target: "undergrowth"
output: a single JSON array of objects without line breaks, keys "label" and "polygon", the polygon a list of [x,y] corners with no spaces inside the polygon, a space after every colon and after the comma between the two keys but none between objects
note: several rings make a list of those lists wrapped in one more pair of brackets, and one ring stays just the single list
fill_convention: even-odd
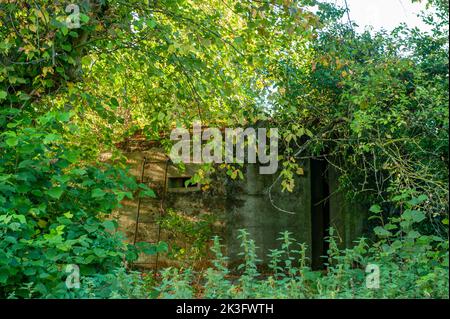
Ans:
[{"label": "undergrowth", "polygon": [[329,247],[325,263],[326,271],[313,271],[310,266],[308,248],[305,244],[296,242],[290,232],[282,232],[278,238],[281,248],[269,251],[271,275],[261,274],[258,270],[258,261],[255,243],[245,229],[240,230],[242,264],[238,268],[240,276],[231,276],[231,271],[227,266],[228,260],[223,253],[219,238],[215,237],[212,249],[216,257],[212,267],[201,273],[196,273],[189,269],[167,268],[162,273],[162,282],[157,289],[159,298],[319,298],[449,298],[448,239],[432,235],[424,235],[419,232],[420,222],[425,218],[425,214],[411,206],[398,217],[390,217],[384,225],[375,228],[376,240],[361,238],[356,241],[353,248],[340,249],[334,230],[330,228]]}]

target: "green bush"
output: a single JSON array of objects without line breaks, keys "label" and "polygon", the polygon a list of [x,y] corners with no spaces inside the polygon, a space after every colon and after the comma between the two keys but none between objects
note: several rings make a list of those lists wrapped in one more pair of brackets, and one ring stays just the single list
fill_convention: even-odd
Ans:
[{"label": "green bush", "polygon": [[[209,246],[208,246],[210,239],[213,234],[213,224],[215,220],[214,216],[210,214],[202,214],[195,217],[189,216],[171,209],[168,209],[166,213],[157,221],[160,227],[173,238],[178,239],[171,242],[171,249],[169,250],[168,257],[177,260],[187,263],[197,263],[208,258]],[[179,245],[181,243],[184,245]]]},{"label": "green bush", "polygon": [[127,176],[126,171],[107,165],[92,166],[81,161],[79,149],[67,145],[62,125],[69,121],[70,114],[57,112],[49,113],[37,118],[33,122],[25,117],[14,118],[10,111],[0,113],[0,127],[5,128],[0,135],[0,297],[7,297],[12,294],[17,297],[57,297],[68,298],[77,296],[77,291],[68,290],[65,283],[66,265],[71,264],[79,265],[81,277],[96,275],[109,274],[122,265],[126,258],[132,260],[137,258],[136,247],[127,247],[121,234],[116,232],[117,222],[107,219],[112,210],[118,207],[119,201],[125,197],[132,198],[134,191],[141,189],[143,194],[151,195],[152,191],[143,185],[138,185],[133,178]]}]

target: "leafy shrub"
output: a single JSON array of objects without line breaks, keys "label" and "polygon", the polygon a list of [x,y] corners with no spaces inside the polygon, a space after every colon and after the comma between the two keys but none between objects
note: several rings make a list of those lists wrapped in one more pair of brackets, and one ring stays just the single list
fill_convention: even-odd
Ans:
[{"label": "leafy shrub", "polygon": [[[213,234],[213,230],[212,225],[216,218],[210,214],[203,214],[195,217],[186,215],[169,209],[158,221],[161,228],[173,238],[177,238],[179,240],[171,242],[171,248],[167,257],[183,261],[190,263],[197,263],[208,258],[209,246],[210,239]],[[177,243],[182,242],[183,244],[181,248]]]},{"label": "leafy shrub", "polygon": [[193,298],[193,290],[191,284],[192,277],[191,276],[191,270],[180,271],[176,268],[169,267],[163,270],[161,274],[162,276],[162,282],[157,290],[160,292],[159,297],[166,299],[182,299]]},{"label": "leafy shrub", "polygon": [[71,114],[55,112],[48,113],[35,119],[34,123],[29,119],[21,117],[11,121],[11,112],[2,112],[0,118],[0,127],[5,127],[0,136],[0,297],[6,297],[13,293],[17,297],[73,297],[73,292],[67,290],[64,279],[67,275],[65,271],[66,264],[75,264],[79,266],[81,276],[102,275],[110,274],[123,264],[126,257],[131,260],[137,257],[136,248],[129,249],[123,240],[123,236],[115,231],[117,223],[106,218],[125,196],[131,198],[134,191],[140,189],[148,196],[152,191],[143,185],[139,185],[123,170],[107,165],[92,166],[88,164],[82,164],[79,150],[67,145],[62,126],[69,120]]}]

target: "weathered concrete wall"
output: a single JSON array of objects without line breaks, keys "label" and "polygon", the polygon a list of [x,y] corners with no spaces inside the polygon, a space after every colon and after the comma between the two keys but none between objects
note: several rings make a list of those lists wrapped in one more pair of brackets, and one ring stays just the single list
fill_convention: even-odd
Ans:
[{"label": "weathered concrete wall", "polygon": [[[142,149],[127,150],[125,153],[133,175],[139,180],[141,175],[142,162],[146,157],[147,163],[144,168],[144,182],[155,191],[158,197],[154,199],[146,199],[141,202],[139,224],[136,241],[156,242],[160,240],[166,241],[170,244],[189,245],[185,238],[175,238],[168,232],[159,230],[156,221],[165,210],[172,209],[189,218],[194,219],[201,215],[209,214],[217,217],[217,222],[214,226],[214,233],[224,238],[226,252],[232,265],[240,260],[241,242],[237,237],[239,229],[247,229],[256,243],[258,256],[264,263],[268,262],[267,255],[270,249],[280,248],[278,239],[283,231],[290,231],[297,240],[308,245],[308,252],[315,268],[319,265],[326,246],[323,237],[327,235],[327,227],[331,226],[335,228],[340,239],[340,247],[351,247],[354,240],[362,235],[366,228],[367,208],[347,201],[342,193],[338,191],[338,174],[334,168],[325,166],[318,169],[314,162],[307,160],[302,164],[304,175],[295,177],[295,187],[292,193],[281,191],[280,181],[274,184],[271,192],[273,203],[279,208],[292,214],[281,211],[272,205],[268,192],[278,175],[260,175],[257,164],[245,164],[245,179],[233,181],[219,174],[214,177],[210,189],[205,192],[199,190],[179,191],[168,191],[162,208],[161,201],[168,176],[192,176],[195,170],[194,166],[188,165],[187,171],[181,173],[175,166],[169,165],[166,172],[166,156],[161,148],[147,146]],[[123,200],[123,208],[116,213],[120,228],[126,235],[130,242],[134,240],[138,201],[134,200]],[[155,266],[156,256],[141,256],[137,264],[151,268]],[[178,264],[164,255],[158,256],[159,267]]]},{"label": "weathered concrete wall", "polygon": [[281,211],[272,205],[268,194],[270,186],[274,183],[278,174],[270,175],[260,175],[257,164],[247,164],[245,172],[245,179],[241,181],[230,182],[227,186],[228,199],[226,209],[226,241],[227,253],[232,263],[241,259],[239,255],[241,251],[240,242],[237,238],[239,229],[247,228],[251,237],[256,242],[258,256],[263,262],[267,262],[267,255],[270,249],[280,248],[280,242],[276,239],[280,237],[280,232],[287,231],[291,232],[298,241],[311,245],[310,177],[309,160],[304,165],[305,175],[295,179],[296,186],[293,193],[281,192],[280,180],[274,184],[271,193],[275,205],[286,212]]},{"label": "weathered concrete wall", "polygon": [[[122,208],[115,212],[115,216],[118,220],[119,226],[119,230],[125,233],[127,239],[131,244],[136,238],[136,242],[144,241],[154,243],[158,242],[158,239],[163,241],[168,240],[167,233],[160,233],[156,223],[157,218],[160,216],[160,196],[164,184],[165,166],[165,157],[164,152],[156,148],[150,148],[147,150],[139,150],[129,151],[124,153],[127,159],[127,164],[130,168],[130,173],[140,182],[144,157],[150,162],[144,168],[143,182],[145,183],[155,191],[158,197],[154,199],[150,198],[146,198],[141,200],[139,212],[139,226],[136,233],[136,222],[138,214],[138,200],[136,197],[132,200],[126,199],[122,201]],[[156,256],[142,255],[136,263],[145,267],[154,268],[156,261]],[[162,256],[158,256],[160,265],[167,265],[167,260]],[[160,163],[153,163],[158,161]]]},{"label": "weathered concrete wall", "polygon": [[[115,217],[118,221],[120,231],[124,232],[128,241],[132,243],[135,238],[137,242],[143,241],[153,243],[160,241],[166,241],[171,246],[183,247],[187,252],[191,243],[188,238],[174,234],[158,226],[157,222],[170,210],[189,220],[194,221],[198,220],[200,216],[213,215],[219,221],[210,226],[217,235],[224,237],[224,228],[223,217],[225,210],[225,203],[226,197],[222,181],[214,180],[209,191],[203,192],[199,187],[170,189],[168,183],[168,178],[181,177],[191,177],[197,169],[197,165],[186,165],[186,170],[180,170],[174,165],[166,163],[167,157],[162,149],[157,147],[149,147],[144,149],[135,149],[124,152],[132,175],[140,181],[142,173],[142,165],[145,157],[146,161],[143,173],[143,182],[156,192],[156,198],[146,198],[141,200],[139,212],[139,222],[136,233],[136,224],[138,213],[138,198],[122,201],[122,208],[115,212]],[[158,267],[184,265],[181,259],[175,260],[163,254],[157,256],[141,255],[135,265],[146,268],[154,268],[158,258]]]},{"label": "weathered concrete wall", "polygon": [[294,192],[290,193],[286,191],[282,193],[279,181],[274,185],[271,194],[275,205],[285,211],[294,212],[294,214],[283,212],[273,206],[268,195],[268,190],[278,175],[260,175],[257,164],[246,165],[245,177],[244,181],[230,182],[227,187],[228,196],[225,219],[226,246],[231,262],[238,261],[242,258],[238,254],[242,251],[238,238],[238,230],[243,228],[247,229],[258,247],[257,254],[264,264],[268,262],[267,255],[271,249],[279,248],[279,241],[280,233],[286,230],[292,232],[297,241],[307,244],[309,257],[314,268],[320,268],[324,260],[328,247],[325,237],[329,235],[328,230],[330,226],[336,230],[341,248],[348,248],[353,246],[355,240],[363,235],[367,227],[367,208],[360,204],[346,200],[345,195],[339,190],[338,175],[335,169],[324,162],[306,160],[303,164],[304,176],[296,176]]}]

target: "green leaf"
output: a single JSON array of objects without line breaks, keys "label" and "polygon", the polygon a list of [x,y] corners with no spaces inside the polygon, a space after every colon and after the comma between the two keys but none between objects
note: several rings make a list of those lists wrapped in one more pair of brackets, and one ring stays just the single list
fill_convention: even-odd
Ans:
[{"label": "green leaf", "polygon": [[383,228],[383,227],[378,226],[374,228],[374,230],[375,234],[379,236],[380,237],[388,237],[392,235],[393,234],[389,231]]},{"label": "green leaf", "polygon": [[14,175],[11,174],[1,174],[0,177],[0,182],[3,182],[9,179]]},{"label": "green leaf", "polygon": [[168,244],[165,242],[161,241],[161,243],[160,241],[157,247],[157,251],[161,253],[163,252],[167,252],[168,250]]},{"label": "green leaf", "polygon": [[146,22],[148,27],[152,29],[157,25],[155,20],[153,19],[148,19]]},{"label": "green leaf", "polygon": [[35,275],[36,273],[36,268],[28,268],[26,269],[25,269],[23,273],[28,276]]},{"label": "green leaf", "polygon": [[48,134],[44,139],[44,141],[43,139],[44,144],[48,144],[59,140],[60,138],[60,136],[56,134]]},{"label": "green leaf", "polygon": [[46,191],[46,195],[47,194],[51,197],[55,199],[59,199],[61,196],[63,192],[63,188],[59,187],[55,187],[55,188],[50,189]]},{"label": "green leaf", "polygon": [[101,189],[97,188],[92,191],[92,197],[95,198],[99,198],[104,197],[106,193]]},{"label": "green leaf", "polygon": [[28,94],[22,93],[19,95],[19,99],[23,101],[27,101],[28,100],[31,98]]},{"label": "green leaf", "polygon": [[17,145],[18,143],[18,138],[16,136],[12,136],[8,138],[5,141],[8,146],[13,147]]},{"label": "green leaf", "polygon": [[80,176],[86,174],[87,172],[86,170],[78,168],[74,168],[76,169],[73,169],[70,171],[72,174]]},{"label": "green leaf", "polygon": [[411,239],[415,239],[419,237],[420,237],[420,233],[414,230],[410,231],[409,231],[407,235],[407,237]]},{"label": "green leaf", "polygon": [[115,109],[119,106],[119,103],[117,99],[113,97],[112,99],[111,97],[110,103],[111,101],[111,106],[114,110]]},{"label": "green leaf", "polygon": [[86,23],[88,22],[90,18],[85,14],[81,13],[80,16],[80,18],[81,22]]},{"label": "green leaf", "polygon": [[148,255],[155,255],[157,252],[157,246],[153,244],[146,242],[137,242],[135,246],[138,252],[142,252]]},{"label": "green leaf", "polygon": [[96,259],[98,258],[94,255],[90,255],[84,259],[84,263],[86,264],[90,264],[91,263]]},{"label": "green leaf", "polygon": [[65,159],[71,163],[74,163],[78,161],[79,153],[79,151],[73,150],[69,150],[71,151],[67,151],[60,157],[64,159]]},{"label": "green leaf", "polygon": [[73,216],[73,214],[69,212],[68,212],[64,214],[65,217],[69,219],[71,219]]},{"label": "green leaf", "polygon": [[7,281],[9,276],[9,272],[4,268],[0,269],[0,284],[5,284]]},{"label": "green leaf", "polygon": [[372,205],[369,210],[371,210],[369,211],[377,214],[382,212],[382,210],[380,206],[378,205]]},{"label": "green leaf", "polygon": [[61,27],[62,34],[65,35],[63,36],[67,35],[69,30],[68,30],[67,26],[63,25]]},{"label": "green leaf", "polygon": [[384,229],[388,230],[388,231],[397,229],[398,227],[394,224],[390,223],[386,223],[388,224],[384,225]]},{"label": "green leaf", "polygon": [[415,206],[420,204],[428,199],[429,198],[425,195],[423,194],[421,195],[413,198],[407,203],[411,205],[411,206]]},{"label": "green leaf", "polygon": [[22,224],[26,224],[26,217],[22,215],[14,215],[15,218]]},{"label": "green leaf", "polygon": [[146,190],[140,193],[141,197],[148,197],[155,198],[156,196],[155,192],[151,189],[147,189],[149,190]]},{"label": "green leaf", "polygon": [[118,225],[117,226],[117,222],[111,220],[107,220],[102,223],[106,230],[110,231],[114,231],[116,230]]},{"label": "green leaf", "polygon": [[72,115],[70,112],[61,112],[63,113],[58,113],[57,115],[57,119],[62,122],[68,122],[70,119]]},{"label": "green leaf", "polygon": [[86,224],[85,226],[84,224],[84,229],[85,229],[90,233],[94,232],[98,230],[99,226],[98,224]]},{"label": "green leaf", "polygon": [[81,59],[82,64],[87,66],[90,65],[91,61],[92,63],[92,58],[90,56],[86,55],[87,56],[83,56]]},{"label": "green leaf", "polygon": [[402,214],[402,218],[408,221],[412,221],[413,222],[418,223],[422,221],[426,218],[426,216],[423,212],[415,210],[410,210],[408,209]]},{"label": "green leaf", "polygon": [[127,245],[128,249],[125,254],[125,257],[127,261],[132,262],[136,261],[139,258],[138,253],[136,249],[137,248],[132,245]]},{"label": "green leaf", "polygon": [[442,242],[446,241],[442,238],[434,235],[430,237],[433,238],[431,239],[438,242]]},{"label": "green leaf", "polygon": [[65,51],[70,52],[72,50],[72,46],[69,44],[62,44],[61,46]]},{"label": "green leaf", "polygon": [[105,249],[98,248],[94,248],[93,250],[94,254],[98,256],[99,257],[104,257],[106,256],[106,252]]},{"label": "green leaf", "polygon": [[0,90],[0,100],[2,100],[6,99],[7,95],[7,92],[2,90]]}]

